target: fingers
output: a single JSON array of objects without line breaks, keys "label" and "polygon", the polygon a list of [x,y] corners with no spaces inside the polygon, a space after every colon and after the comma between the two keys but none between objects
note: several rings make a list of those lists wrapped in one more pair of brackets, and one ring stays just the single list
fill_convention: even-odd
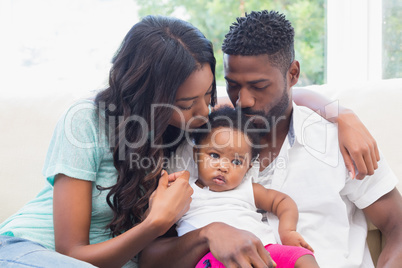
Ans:
[{"label": "fingers", "polygon": [[364,178],[368,171],[366,165],[366,161],[365,163],[363,156],[361,155],[356,156],[352,157],[357,170],[357,174],[356,174],[355,178],[360,180]]},{"label": "fingers", "polygon": [[255,243],[255,247],[249,248],[245,253],[245,254],[239,256],[236,260],[240,267],[245,267],[264,268],[268,267],[271,268],[276,267],[276,264],[272,259],[269,252],[267,251],[260,241],[256,245]]},{"label": "fingers", "polygon": [[161,186],[165,188],[167,188],[169,183],[168,175],[166,171],[164,170],[161,171],[161,176],[158,183],[159,186],[157,187]]},{"label": "fingers", "polygon": [[365,176],[369,175],[373,175],[375,170],[378,166],[376,160],[373,163],[373,159],[370,151],[366,151],[363,155],[361,155],[353,157],[358,173],[355,178],[359,180],[364,179]]},{"label": "fingers", "polygon": [[[276,264],[271,257],[269,252],[263,246],[257,248],[258,254],[262,261],[262,263],[260,264],[264,265],[260,267],[274,267],[278,266]],[[257,267],[258,263],[253,262],[251,263],[255,266],[253,267]]]},{"label": "fingers", "polygon": [[375,141],[374,142],[374,149],[371,154],[372,161],[374,169],[375,171],[378,167],[378,162],[380,159],[379,151],[377,145]]},{"label": "fingers", "polygon": [[253,268],[253,266],[243,257],[241,257],[236,260],[238,261],[232,261],[228,264],[225,265],[225,267],[230,268],[237,268],[239,267],[244,268],[242,267],[249,268]]},{"label": "fingers", "polygon": [[179,176],[180,175],[181,175],[183,171],[179,171],[179,172],[172,173],[168,175],[169,182],[174,182]]},{"label": "fingers", "polygon": [[305,241],[303,241],[305,240],[301,241],[300,245],[305,248],[309,250],[314,253],[314,251],[312,247]]},{"label": "fingers", "polygon": [[[376,146],[371,149],[367,148],[359,152],[353,152],[349,155],[346,149],[341,149],[341,152],[344,158],[345,164],[347,168],[351,173],[351,177],[359,180],[364,179],[365,176],[369,175],[373,175],[376,169],[378,168]],[[353,165],[353,172],[352,170]]]},{"label": "fingers", "polygon": [[380,161],[380,156],[377,144],[374,140],[375,155],[376,158],[375,158],[377,162]]},{"label": "fingers", "polygon": [[181,171],[169,174],[168,176],[169,182],[173,182],[177,180],[176,179],[180,178],[184,179],[188,181],[189,179],[190,174],[189,173],[187,170],[182,170],[184,171]]},{"label": "fingers", "polygon": [[268,252],[264,249],[265,253],[267,253],[268,258],[265,262],[258,254],[244,255],[237,256],[237,258],[229,261],[229,263],[226,263],[225,266],[227,268],[231,267],[236,268],[240,267],[243,268],[243,267],[250,268],[273,268],[277,266],[275,262],[273,261]]},{"label": "fingers", "polygon": [[185,170],[183,171],[181,171],[181,173],[178,177],[177,179],[182,179],[187,181],[187,183],[188,183],[190,176],[190,175],[189,171]]},{"label": "fingers", "polygon": [[[354,113],[347,110],[345,113],[340,113],[338,118],[339,134],[339,140],[341,147],[341,152],[348,170],[352,178],[362,179],[368,175],[373,175],[378,166],[378,161],[380,160],[380,156],[376,141],[364,125]],[[354,162],[354,167],[350,164]]]},{"label": "fingers", "polygon": [[343,147],[341,147],[340,150],[344,160],[346,167],[349,172],[349,177],[351,178],[355,178],[356,172],[355,167],[353,163],[353,161],[348,151]]}]

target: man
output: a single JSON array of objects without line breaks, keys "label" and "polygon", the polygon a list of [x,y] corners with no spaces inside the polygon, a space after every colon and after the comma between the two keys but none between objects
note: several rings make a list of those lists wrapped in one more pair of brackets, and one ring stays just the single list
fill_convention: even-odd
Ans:
[{"label": "man", "polygon": [[[298,230],[313,248],[320,267],[374,267],[365,242],[367,230],[364,214],[382,231],[387,240],[377,267],[398,267],[402,260],[402,199],[395,187],[397,179],[389,169],[383,158],[373,176],[368,176],[363,180],[352,180],[349,176],[339,149],[336,126],[313,115],[313,111],[293,105],[291,89],[297,82],[300,72],[300,65],[294,58],[293,38],[294,31],[290,23],[280,13],[263,11],[250,13],[233,24],[223,43],[225,78],[227,82],[227,91],[233,105],[251,118],[265,133],[261,140],[260,165],[261,174],[258,182],[267,187],[282,191],[291,196],[298,204],[300,212]],[[145,267],[193,267],[201,257],[209,251],[227,267],[274,267],[269,255],[264,249],[262,244],[254,235],[220,223],[215,224],[190,232],[183,236],[160,239],[142,252],[141,265]],[[277,226],[277,219],[267,214],[269,224]]]},{"label": "man", "polygon": [[[233,24],[223,43],[225,78],[227,82],[227,92],[232,103],[246,115],[255,117],[254,122],[268,131],[262,138],[260,157],[260,173],[258,182],[269,188],[281,191],[293,198],[298,205],[300,214],[298,230],[313,247],[317,261],[321,267],[374,267],[365,241],[367,232],[366,216],[385,234],[386,244],[378,262],[378,267],[400,267],[402,260],[402,199],[395,187],[398,181],[382,157],[375,173],[361,181],[353,180],[349,177],[339,150],[336,126],[318,117],[309,109],[295,105],[292,101],[291,88],[297,83],[300,72],[299,62],[294,59],[294,29],[283,15],[276,12],[263,11],[250,13]],[[277,218],[268,215],[269,225],[277,226]]]}]

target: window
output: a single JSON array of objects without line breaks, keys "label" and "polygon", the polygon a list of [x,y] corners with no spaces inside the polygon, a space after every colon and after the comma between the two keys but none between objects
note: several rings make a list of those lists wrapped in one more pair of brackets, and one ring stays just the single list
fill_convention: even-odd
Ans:
[{"label": "window", "polygon": [[328,5],[327,12],[327,31],[328,37],[327,44],[327,83],[352,83],[375,80],[402,77],[401,65],[402,63],[401,44],[402,26],[400,22],[402,3],[396,0],[356,0],[352,1],[346,0],[327,0]]},{"label": "window", "polygon": [[244,1],[234,0],[220,1],[200,0],[196,1],[170,0],[163,1],[157,0],[136,0],[139,7],[139,15],[144,16],[150,14],[173,15],[182,19],[190,21],[194,25],[199,28],[214,45],[215,54],[217,61],[217,65],[216,69],[218,84],[224,85],[223,74],[223,68],[221,46],[224,36],[227,32],[231,23],[235,22],[236,17],[243,16],[245,12],[263,10],[276,10],[285,14],[295,28],[295,48],[296,58],[300,61],[302,72],[298,85],[320,84],[325,83],[325,68],[326,16],[326,0],[302,0],[262,1],[256,0]]},{"label": "window", "polygon": [[402,16],[402,0],[289,0],[267,1],[252,0],[248,1],[240,0],[217,1],[203,0],[88,0],[84,1],[74,0],[1,0],[0,5],[0,26],[3,42],[0,43],[0,69],[3,87],[8,89],[8,95],[21,96],[34,96],[62,92],[75,92],[79,95],[102,87],[106,84],[111,58],[126,33],[139,18],[147,14],[173,15],[191,22],[203,32],[214,44],[217,62],[217,77],[219,85],[224,85],[221,43],[232,22],[246,11],[268,9],[278,10],[286,15],[295,28],[295,42],[296,58],[300,61],[302,73],[298,85],[303,86],[311,84],[334,83],[348,83],[402,77],[402,24],[400,20]]},{"label": "window", "polygon": [[382,77],[385,79],[391,78],[402,77],[402,20],[401,22],[402,15],[402,1],[398,0],[383,0],[382,9]]}]

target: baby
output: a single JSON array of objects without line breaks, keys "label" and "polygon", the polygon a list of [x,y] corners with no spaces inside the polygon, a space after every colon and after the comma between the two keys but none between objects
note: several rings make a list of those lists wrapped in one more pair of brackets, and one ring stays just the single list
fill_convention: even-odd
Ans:
[{"label": "baby", "polygon": [[[214,222],[222,222],[237,228],[252,232],[260,239],[278,267],[318,267],[311,248],[296,230],[298,218],[298,210],[294,201],[288,196],[278,191],[267,189],[260,185],[252,182],[252,178],[258,176],[259,163],[253,160],[258,157],[258,151],[253,145],[259,144],[259,137],[249,120],[231,108],[225,107],[210,114],[209,122],[195,131],[193,135],[194,140],[193,155],[195,162],[187,167],[191,174],[190,183],[194,191],[189,211],[178,221],[176,229],[179,236],[195,229],[200,228]],[[262,216],[256,209],[261,209],[276,214],[280,221],[278,231],[283,245],[277,243],[271,227],[262,221]],[[215,259],[212,254],[208,253],[198,263],[196,267],[224,267],[222,263]]]}]

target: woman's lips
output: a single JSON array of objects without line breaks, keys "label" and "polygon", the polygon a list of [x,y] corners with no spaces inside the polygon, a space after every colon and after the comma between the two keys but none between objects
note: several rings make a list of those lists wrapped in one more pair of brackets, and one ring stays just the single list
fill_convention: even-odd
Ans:
[{"label": "woman's lips", "polygon": [[213,182],[218,185],[221,185],[225,184],[225,178],[222,176],[217,176],[213,178]]}]

